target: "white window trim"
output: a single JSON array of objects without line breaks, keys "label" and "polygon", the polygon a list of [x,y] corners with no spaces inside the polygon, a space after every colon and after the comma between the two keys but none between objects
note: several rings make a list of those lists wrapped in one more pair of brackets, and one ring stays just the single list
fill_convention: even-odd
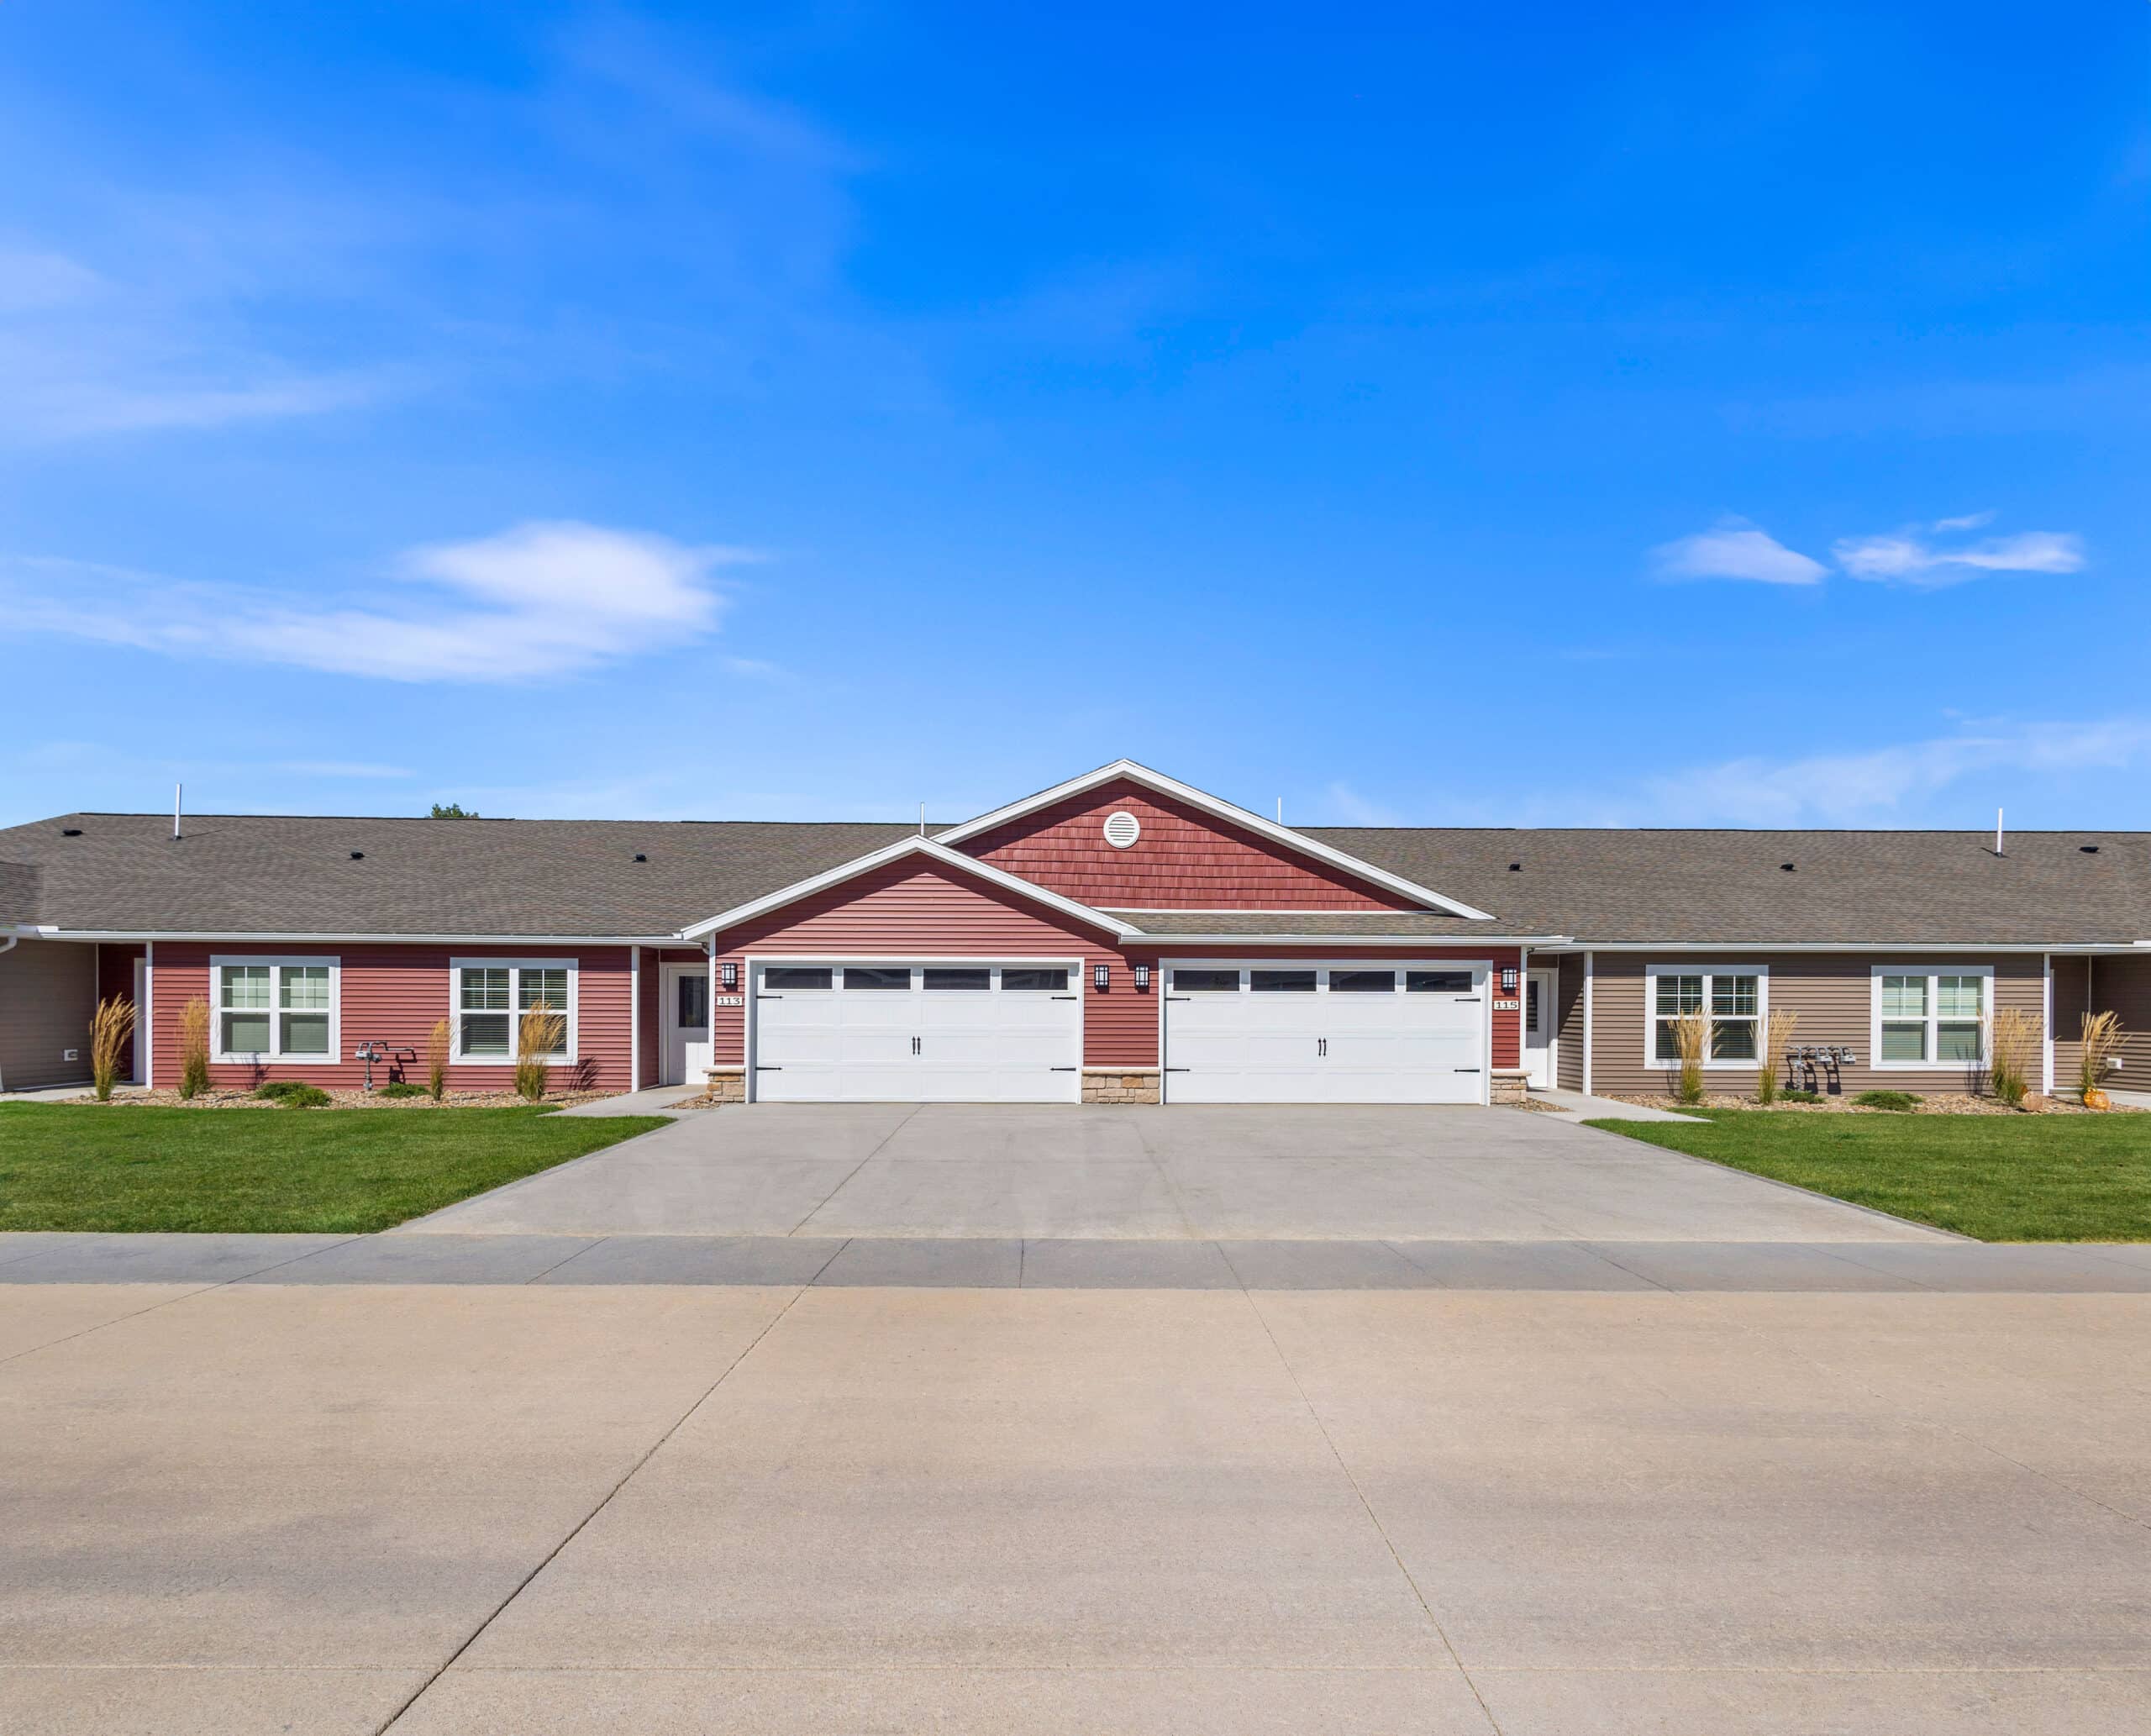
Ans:
[{"label": "white window trim", "polygon": [[[212,1025],[212,1063],[220,1065],[319,1066],[336,1065],[343,1059],[340,1021],[340,957],[329,955],[216,955],[211,956],[209,981]],[[222,1000],[222,970],[227,966],[326,966],[329,970],[329,1046],[326,1053],[286,1056],[281,1050],[281,1014],[287,1010],[279,1006],[280,976],[272,970],[267,1011],[271,1048],[263,1052],[226,1051],[222,1044],[228,1008]]]},{"label": "white window trim", "polygon": [[1656,1055],[1656,978],[1660,976],[1699,976],[1704,978],[1704,1010],[1708,1011],[1712,994],[1712,977],[1718,976],[1747,976],[1758,979],[1756,1021],[1757,1055],[1753,1058],[1714,1059],[1707,1057],[1700,1063],[1705,1071],[1752,1072],[1775,1059],[1767,1054],[1770,984],[1769,965],[1760,963],[1685,961],[1646,964],[1644,976],[1643,1054],[1645,1066],[1655,1071],[1675,1069],[1680,1063]]},{"label": "white window trim", "polygon": [[[1954,1072],[1976,1068],[1984,1071],[1991,1062],[1992,1024],[1995,1013],[1995,968],[1992,964],[1939,962],[1875,965],[1871,967],[1870,1063],[1874,1071],[1903,1072]],[[1925,1022],[1928,1029],[1930,1059],[1916,1061],[1885,1060],[1882,1058],[1882,979],[1886,976],[1922,976],[1928,981]],[[1938,1025],[1943,1021],[1934,979],[1940,976],[1980,976],[1986,979],[1981,995],[1980,1052],[1976,1062],[1939,1059]],[[1888,1023],[1907,1023],[1911,1020],[1892,1019]],[[1945,1022],[1962,1023],[1953,1018]]]},{"label": "white window trim", "polygon": [[513,974],[526,970],[564,970],[568,979],[565,1054],[545,1058],[548,1066],[564,1067],[579,1065],[579,962],[575,957],[451,957],[448,979],[449,1019],[451,1030],[451,1063],[457,1065],[513,1067],[517,1064],[514,1050],[520,991],[519,973],[511,975],[508,1013],[511,1019],[511,1053],[505,1056],[467,1055],[463,1049],[463,1013],[460,978],[464,969],[508,969]]}]

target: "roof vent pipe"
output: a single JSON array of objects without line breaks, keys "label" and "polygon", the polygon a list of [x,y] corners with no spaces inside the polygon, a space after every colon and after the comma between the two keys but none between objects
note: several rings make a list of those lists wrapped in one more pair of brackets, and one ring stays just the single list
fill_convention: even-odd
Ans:
[{"label": "roof vent pipe", "polygon": [[2005,854],[2004,846],[2003,808],[1997,807],[1994,853],[1998,858]]},{"label": "roof vent pipe", "polygon": [[173,814],[172,838],[176,842],[181,838],[181,810],[183,786],[176,781]]}]

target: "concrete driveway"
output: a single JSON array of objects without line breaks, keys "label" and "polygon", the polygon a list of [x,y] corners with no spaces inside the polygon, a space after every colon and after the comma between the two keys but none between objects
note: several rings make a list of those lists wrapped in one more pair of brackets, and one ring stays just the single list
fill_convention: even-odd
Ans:
[{"label": "concrete driveway", "polygon": [[397,1233],[1176,1239],[1812,1242],[1945,1239],[1920,1228],[1546,1115],[1502,1110],[1397,1107],[1044,1107],[758,1105],[707,1113],[417,1220]]},{"label": "concrete driveway", "polygon": [[2151,1296],[1463,1293],[248,1285],[0,1285],[0,1728],[13,1736],[859,1736],[859,1733],[1289,1736],[2105,1736],[2151,1728]]}]

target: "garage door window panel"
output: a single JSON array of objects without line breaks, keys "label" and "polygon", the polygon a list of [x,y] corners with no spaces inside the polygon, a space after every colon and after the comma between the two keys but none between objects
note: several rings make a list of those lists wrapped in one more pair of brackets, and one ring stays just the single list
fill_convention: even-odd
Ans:
[{"label": "garage door window panel", "polygon": [[762,972],[762,983],[765,989],[807,991],[831,989],[834,981],[834,968],[827,966],[770,966]]},{"label": "garage door window panel", "polygon": [[1467,971],[1414,971],[1407,972],[1407,993],[1470,994],[1475,990],[1473,972]]},{"label": "garage door window panel", "polygon": [[992,971],[987,967],[929,967],[923,971],[923,986],[928,992],[991,992]]},{"label": "garage door window panel", "polygon": [[1312,970],[1273,970],[1254,969],[1250,973],[1250,992],[1261,993],[1277,992],[1313,994],[1317,990],[1317,972]]},{"label": "garage door window panel", "polygon": [[1173,991],[1181,993],[1195,992],[1201,993],[1237,992],[1240,986],[1242,972],[1236,969],[1175,969],[1170,976]]},{"label": "garage door window panel", "polygon": [[847,992],[860,991],[886,992],[891,991],[908,992],[912,986],[911,970],[907,967],[888,967],[848,965],[843,971],[843,988]]},{"label": "garage door window panel", "polygon": [[1069,971],[1065,968],[1004,967],[1001,972],[1001,988],[1004,993],[1066,993],[1069,987]]},{"label": "garage door window panel", "polygon": [[1332,994],[1395,993],[1396,986],[1396,975],[1393,971],[1336,970],[1329,972],[1329,990]]}]

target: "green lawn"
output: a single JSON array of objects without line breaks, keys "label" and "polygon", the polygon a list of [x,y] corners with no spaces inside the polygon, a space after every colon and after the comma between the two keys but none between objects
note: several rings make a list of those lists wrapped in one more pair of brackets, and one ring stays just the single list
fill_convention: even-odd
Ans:
[{"label": "green lawn", "polygon": [[1594,1120],[1592,1125],[1986,1241],[2151,1241],[2151,1115],[2022,1116],[1808,1113],[1699,1109],[1704,1124]]},{"label": "green lawn", "polygon": [[0,1106],[0,1231],[373,1232],[665,1124],[662,1118],[568,1118],[528,1107],[401,1110],[215,1110],[22,1104]]}]

